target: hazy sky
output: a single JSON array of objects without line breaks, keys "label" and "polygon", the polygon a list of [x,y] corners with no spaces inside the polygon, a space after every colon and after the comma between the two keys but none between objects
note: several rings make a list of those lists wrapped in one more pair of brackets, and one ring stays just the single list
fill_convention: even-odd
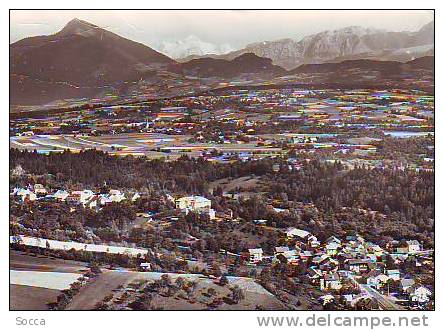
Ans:
[{"label": "hazy sky", "polygon": [[236,48],[240,48],[249,43],[253,42],[283,38],[292,38],[299,39],[307,35],[325,30],[336,29],[353,25],[396,31],[413,31],[418,29],[423,25],[433,20],[433,11],[425,11],[404,10],[396,11],[382,10],[366,11],[337,11],[333,10],[315,11],[296,10],[292,11],[256,11],[252,10],[242,11],[198,11],[194,10],[184,11],[155,11],[151,10],[123,11],[101,10],[72,11],[68,10],[51,11],[43,10],[19,11],[11,11],[11,23],[10,32],[11,42],[30,36],[52,34],[58,31],[72,18],[79,18],[109,30],[125,37],[154,47],[163,41],[172,41],[184,39],[188,36],[193,35],[204,41],[219,44],[227,43]]}]

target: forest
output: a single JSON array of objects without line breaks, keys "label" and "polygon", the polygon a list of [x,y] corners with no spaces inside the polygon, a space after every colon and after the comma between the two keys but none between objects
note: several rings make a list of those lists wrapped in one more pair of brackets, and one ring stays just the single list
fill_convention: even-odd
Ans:
[{"label": "forest", "polygon": [[[100,192],[104,185],[125,191],[136,190],[142,193],[142,198],[136,202],[113,203],[96,211],[77,207],[75,213],[67,204],[41,201],[27,204],[11,203],[11,220],[25,227],[40,231],[40,235],[57,239],[116,241],[133,243],[139,246],[173,249],[182,244],[190,234],[199,240],[193,243],[198,251],[210,250],[216,252],[221,248],[238,253],[259,245],[269,252],[278,241],[286,227],[295,227],[308,230],[322,240],[332,235],[343,236],[353,233],[359,233],[375,243],[384,244],[392,240],[418,239],[426,247],[434,247],[434,172],[385,169],[359,167],[347,169],[339,163],[327,163],[315,160],[303,162],[300,169],[290,169],[285,159],[267,159],[227,164],[212,163],[201,158],[194,159],[184,156],[176,161],[148,160],[144,158],[112,156],[92,149],[75,154],[69,152],[47,155],[11,150],[10,157],[11,170],[21,165],[26,175],[11,175],[10,188],[25,187],[29,184],[40,183],[51,189],[92,189]],[[173,203],[165,198],[165,194],[180,196],[186,194],[199,194],[211,199],[213,208],[220,213],[231,211],[234,219],[241,221],[236,225],[229,222],[213,222],[192,213],[187,216],[182,215],[175,210]],[[136,219],[136,212],[155,212],[157,221],[178,215],[179,221],[173,222],[167,231],[148,229],[132,229],[131,223]],[[252,175],[259,180],[254,188],[244,189],[240,186],[225,194],[221,187],[209,189],[211,183],[224,178],[233,179]],[[267,230],[254,224],[255,219],[267,219]],[[277,171],[272,168],[276,164],[280,165]],[[285,212],[276,212],[278,207]]]}]

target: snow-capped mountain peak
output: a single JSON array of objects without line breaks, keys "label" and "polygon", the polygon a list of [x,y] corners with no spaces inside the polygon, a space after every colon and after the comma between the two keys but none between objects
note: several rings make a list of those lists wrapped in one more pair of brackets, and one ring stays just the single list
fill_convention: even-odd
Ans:
[{"label": "snow-capped mountain peak", "polygon": [[[252,43],[241,49],[226,55],[222,58],[231,59],[244,53],[253,53],[259,56],[272,59],[273,63],[290,70],[302,64],[319,63],[348,59],[366,58],[404,61],[413,59],[409,49],[415,49],[415,56],[432,53],[433,47],[434,27],[433,22],[426,25],[418,31],[394,32],[378,29],[359,26],[350,26],[335,30],[329,30],[306,36],[300,40],[292,39],[284,39]],[[417,46],[428,46],[420,48],[426,50],[421,53]]]},{"label": "snow-capped mountain peak", "polygon": [[224,54],[230,52],[234,50],[229,44],[216,44],[203,41],[194,35],[190,35],[185,38],[180,40],[174,41],[165,41],[160,44],[157,48],[158,51],[175,59],[179,59],[187,57],[192,55],[196,55],[201,56],[209,54],[219,55]]}]

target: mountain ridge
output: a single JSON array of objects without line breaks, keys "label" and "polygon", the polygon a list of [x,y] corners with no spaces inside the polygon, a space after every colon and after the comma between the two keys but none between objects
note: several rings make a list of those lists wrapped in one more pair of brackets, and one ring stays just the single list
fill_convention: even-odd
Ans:
[{"label": "mountain ridge", "polygon": [[[272,59],[260,56],[253,52],[241,53],[231,59],[204,57],[182,62],[176,61],[143,44],[129,40],[95,25],[75,18],[69,22],[59,31],[52,35],[25,38],[10,45],[10,72],[11,104],[43,104],[62,99],[99,97],[107,90],[117,91],[118,95],[132,92],[128,88],[128,81],[137,88],[139,82],[168,86],[187,77],[231,79],[235,78],[258,79],[269,79],[306,72],[333,71],[343,68],[347,69],[354,66],[358,69],[373,70],[386,70],[381,68],[389,68],[392,72],[421,69],[433,70],[433,60],[425,59],[421,68],[393,63],[382,64],[377,61],[360,62],[353,58],[334,58],[323,66],[304,66],[304,62],[291,71],[273,63]],[[349,29],[349,33],[358,33],[365,35],[365,30],[354,27]],[[430,29],[434,27],[429,25],[422,28],[421,33],[430,34]],[[164,81],[165,74],[170,77],[169,83]],[[280,39],[285,42],[292,39]]]},{"label": "mountain ridge", "polygon": [[[259,56],[272,59],[274,64],[289,70],[293,69],[302,64],[323,63],[343,57],[367,58],[408,61],[414,58],[430,54],[434,48],[434,20],[414,32],[395,32],[356,26],[351,26],[336,30],[327,30],[307,36],[299,40],[289,38],[251,43],[241,49],[222,55],[207,55],[202,57],[209,57],[230,60],[244,53],[253,53]],[[422,53],[410,54],[408,48],[429,45]],[[185,59],[178,59],[179,62],[199,58],[199,56],[190,56]]]},{"label": "mountain ridge", "polygon": [[187,62],[181,63],[176,66],[176,72],[189,75],[195,75],[201,77],[215,77],[232,78],[244,74],[259,74],[271,76],[275,76],[286,73],[286,70],[279,66],[273,65],[271,59],[260,57],[252,53],[245,53],[231,60],[208,58],[194,59]]}]

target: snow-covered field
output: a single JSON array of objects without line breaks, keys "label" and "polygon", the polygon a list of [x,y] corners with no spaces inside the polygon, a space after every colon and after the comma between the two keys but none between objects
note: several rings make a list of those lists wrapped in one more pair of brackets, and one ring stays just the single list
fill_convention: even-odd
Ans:
[{"label": "snow-covered field", "polygon": [[40,238],[30,237],[19,235],[21,236],[10,236],[10,243],[15,243],[19,242],[24,245],[29,246],[44,248],[48,248],[47,244],[49,244],[49,249],[60,250],[68,250],[72,249],[82,251],[101,252],[115,254],[125,254],[135,256],[139,254],[143,256],[148,252],[146,249],[135,248],[114,246],[105,245],[87,244],[77,242],[59,241]]},{"label": "snow-covered field", "polygon": [[24,271],[10,270],[10,284],[31,286],[35,287],[39,287],[58,290],[63,290],[69,288],[70,284],[76,281],[82,275],[74,273],[47,272],[35,271]]}]

